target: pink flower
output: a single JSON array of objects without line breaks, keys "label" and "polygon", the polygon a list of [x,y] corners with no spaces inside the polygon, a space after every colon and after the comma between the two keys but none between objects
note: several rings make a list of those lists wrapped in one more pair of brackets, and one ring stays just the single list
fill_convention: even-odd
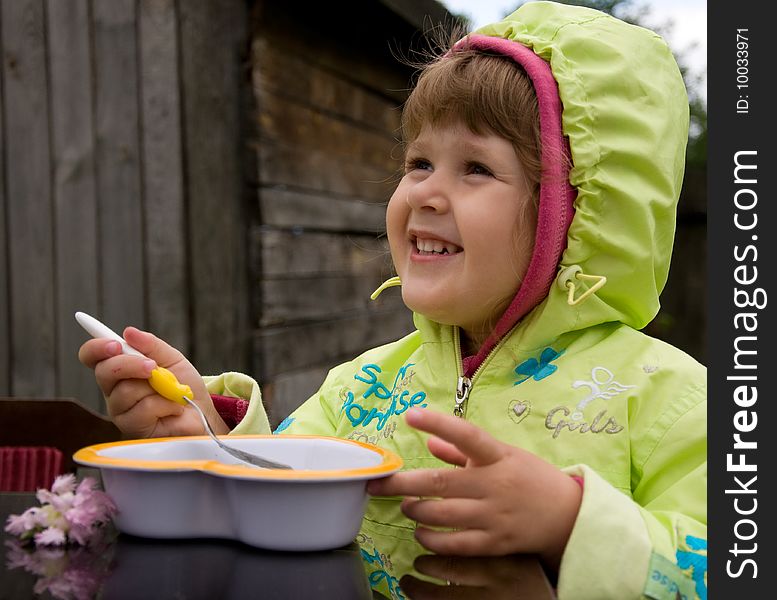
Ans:
[{"label": "pink flower", "polygon": [[40,508],[36,507],[31,507],[20,515],[9,515],[6,522],[5,531],[14,535],[20,536],[35,529],[39,524],[39,518]]},{"label": "pink flower", "polygon": [[53,527],[49,527],[34,535],[34,540],[37,545],[64,545],[66,542],[65,532],[59,528]]},{"label": "pink flower", "polygon": [[36,496],[41,503],[41,507],[31,507],[20,515],[10,515],[7,520],[5,530],[23,540],[33,539],[36,545],[41,546],[64,545],[71,542],[83,545],[88,544],[101,525],[109,521],[118,512],[115,504],[107,494],[97,489],[97,482],[92,478],[86,476],[77,486],[75,475],[69,474],[57,477],[52,486],[52,490],[38,489]]},{"label": "pink flower", "polygon": [[[51,491],[56,494],[74,493],[76,489],[76,479],[75,474],[69,473],[67,474],[57,476],[52,486]],[[86,480],[91,478],[85,478]]]},{"label": "pink flower", "polygon": [[97,597],[102,584],[112,570],[112,547],[108,543],[85,546],[39,546],[31,547],[16,540],[9,540],[5,542],[6,549],[6,570],[20,568],[37,577],[33,592],[37,595],[46,593],[58,600],[90,600]]}]

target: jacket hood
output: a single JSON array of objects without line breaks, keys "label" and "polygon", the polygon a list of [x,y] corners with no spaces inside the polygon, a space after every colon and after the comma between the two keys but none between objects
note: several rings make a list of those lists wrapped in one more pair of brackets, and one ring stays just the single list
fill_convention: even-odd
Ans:
[{"label": "jacket hood", "polygon": [[[568,195],[551,176],[542,185],[534,256],[526,277],[515,299],[478,355],[484,355],[523,317],[526,327],[521,327],[522,345],[535,348],[564,333],[606,322],[620,322],[641,330],[659,311],[659,296],[667,279],[674,237],[676,207],[682,183],[689,119],[688,99],[681,73],[668,46],[658,34],[595,10],[547,2],[529,2],[500,22],[481,28],[470,38],[489,50],[506,54],[524,66],[535,84],[542,122],[553,110],[548,108],[555,100],[538,83],[512,43],[529,49],[550,67],[562,108],[560,116],[562,140],[552,127],[541,123],[543,145],[568,145],[572,163],[568,178],[576,193]],[[597,279],[576,277],[577,273],[606,278],[606,283],[577,304],[569,304],[567,281],[575,284],[574,299],[578,299]],[[544,291],[534,304],[526,304],[526,288]],[[563,231],[560,256],[552,256],[559,230]],[[553,268],[542,267],[533,272],[532,266],[549,260]],[[566,213],[566,201],[573,202],[573,212]]]}]

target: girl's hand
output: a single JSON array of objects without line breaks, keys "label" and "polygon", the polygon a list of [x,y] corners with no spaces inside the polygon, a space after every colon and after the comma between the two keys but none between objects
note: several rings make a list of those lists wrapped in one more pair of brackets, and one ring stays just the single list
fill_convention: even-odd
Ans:
[{"label": "girl's hand", "polygon": [[88,340],[79,348],[79,360],[88,367],[94,369],[97,382],[105,397],[109,414],[118,428],[127,436],[135,438],[160,437],[204,434],[205,430],[195,411],[159,396],[147,382],[152,370],[158,365],[166,368],[175,374],[179,381],[190,386],[197,402],[217,433],[227,433],[229,429],[218,415],[200,374],[180,352],[152,334],[128,326],[122,334],[127,343],[145,355],[148,359],[122,354],[120,343],[105,338]]},{"label": "girl's hand", "polygon": [[423,469],[401,472],[387,478],[371,481],[368,486],[369,494],[387,496],[398,495],[407,496],[400,507],[406,516],[422,525],[450,529],[442,531],[420,526],[416,528],[416,537],[421,544],[435,553],[451,555],[484,556],[530,553],[538,554],[548,568],[557,571],[563,552],[576,519],[582,497],[581,486],[557,468],[531,453],[499,441],[483,430],[460,418],[420,409],[407,411],[406,421],[412,426],[435,435],[428,440],[428,448],[434,456],[459,468]]}]

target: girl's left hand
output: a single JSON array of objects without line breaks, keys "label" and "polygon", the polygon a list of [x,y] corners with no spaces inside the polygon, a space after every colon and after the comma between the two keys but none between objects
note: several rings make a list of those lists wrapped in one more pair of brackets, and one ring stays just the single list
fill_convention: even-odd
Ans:
[{"label": "girl's left hand", "polygon": [[428,448],[434,456],[459,468],[420,469],[398,473],[388,478],[370,481],[367,489],[370,494],[384,496],[404,496],[401,507],[403,514],[423,525],[450,529],[443,531],[418,526],[415,536],[424,547],[438,554],[473,556],[485,556],[530,553],[538,554],[546,566],[556,572],[577,516],[582,498],[582,487],[562,471],[531,453],[499,441],[483,430],[461,418],[421,409],[411,409],[406,414],[407,424],[434,435],[428,439]]}]

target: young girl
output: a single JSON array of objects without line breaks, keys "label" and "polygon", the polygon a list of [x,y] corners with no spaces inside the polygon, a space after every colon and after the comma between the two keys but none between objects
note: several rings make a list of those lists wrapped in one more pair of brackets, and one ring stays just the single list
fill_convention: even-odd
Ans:
[{"label": "young girl", "polygon": [[[557,579],[559,598],[706,598],[706,371],[681,351],[638,332],[658,313],[658,297],[668,272],[688,127],[688,105],[682,78],[670,51],[657,35],[590,9],[533,1],[502,21],[467,37],[425,69],[403,111],[402,132],[406,145],[405,174],[387,206],[387,228],[391,253],[404,301],[413,312],[417,330],[399,341],[372,350],[332,370],[319,391],[280,425],[275,433],[332,435],[373,441],[402,455],[406,470],[369,486],[372,496],[360,537],[375,543],[375,557],[390,557],[399,545],[414,538],[434,553],[466,555],[538,554]],[[122,355],[117,343],[94,339],[81,346],[80,359],[94,370],[116,424],[131,436],[203,434],[197,415],[155,395],[145,379],[158,363],[194,389],[196,399],[223,433],[267,433],[269,429],[256,382],[238,373],[203,379],[178,351],[148,333],[129,327],[123,336],[150,360]]]}]

